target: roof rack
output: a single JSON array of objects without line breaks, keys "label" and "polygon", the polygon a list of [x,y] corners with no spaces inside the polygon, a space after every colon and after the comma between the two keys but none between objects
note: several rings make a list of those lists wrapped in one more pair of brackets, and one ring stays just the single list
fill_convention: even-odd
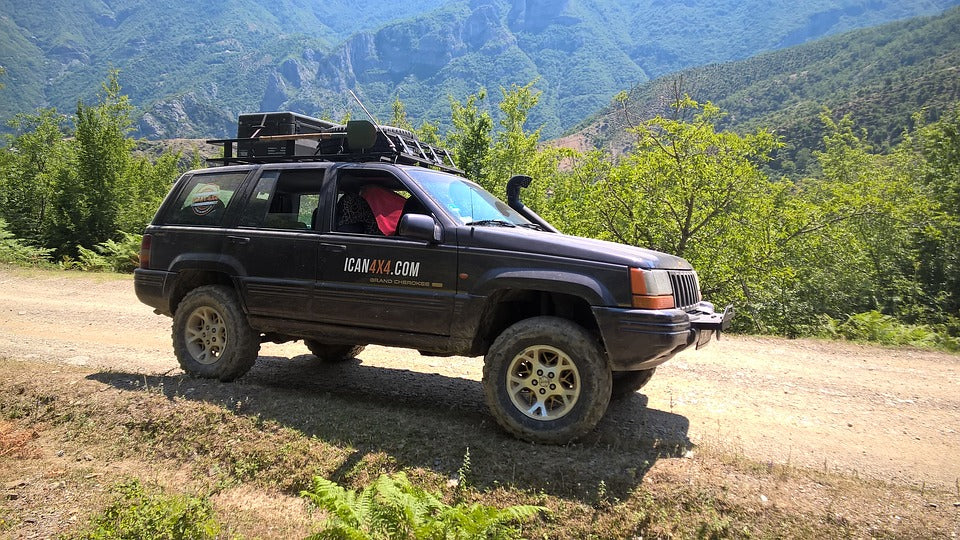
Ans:
[{"label": "roof rack", "polygon": [[367,162],[383,162],[423,166],[457,174],[464,174],[456,165],[448,151],[422,142],[410,131],[388,126],[378,126],[366,120],[349,121],[345,126],[292,113],[257,113],[241,115],[238,124],[238,138],[207,140],[211,144],[222,145],[224,149],[223,158],[210,158],[206,161],[219,165],[330,161]]}]

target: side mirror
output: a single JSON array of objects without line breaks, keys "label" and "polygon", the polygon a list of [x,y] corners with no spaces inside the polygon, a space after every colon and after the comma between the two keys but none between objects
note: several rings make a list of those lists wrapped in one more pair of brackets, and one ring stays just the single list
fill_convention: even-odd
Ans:
[{"label": "side mirror", "polygon": [[432,216],[421,214],[407,214],[401,217],[398,227],[398,236],[423,240],[432,243],[440,243],[442,240],[442,233],[439,226]]}]

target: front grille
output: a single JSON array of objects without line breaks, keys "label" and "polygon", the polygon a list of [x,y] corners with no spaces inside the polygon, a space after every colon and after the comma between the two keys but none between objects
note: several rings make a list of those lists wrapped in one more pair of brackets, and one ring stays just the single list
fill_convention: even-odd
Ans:
[{"label": "front grille", "polygon": [[697,305],[701,299],[697,274],[693,271],[670,271],[669,275],[674,297],[675,304],[678,309],[687,310]]}]

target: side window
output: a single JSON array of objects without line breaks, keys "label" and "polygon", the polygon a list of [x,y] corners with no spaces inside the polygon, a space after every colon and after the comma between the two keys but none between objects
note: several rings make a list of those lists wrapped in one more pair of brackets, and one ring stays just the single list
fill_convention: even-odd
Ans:
[{"label": "side window", "polygon": [[399,222],[404,214],[413,213],[429,214],[427,208],[415,197],[410,194],[400,181],[379,171],[353,171],[339,179],[337,187],[337,195],[333,227],[334,231],[379,236],[396,236]]},{"label": "side window", "polygon": [[198,174],[188,179],[176,202],[172,206],[164,220],[168,224],[212,226],[218,226],[222,224],[226,209],[247,173],[223,173],[221,174]]},{"label": "side window", "polygon": [[306,230],[316,228],[320,194],[324,171],[311,169],[290,171],[269,171],[264,173],[258,181],[250,200],[241,217],[240,226],[273,229]]}]

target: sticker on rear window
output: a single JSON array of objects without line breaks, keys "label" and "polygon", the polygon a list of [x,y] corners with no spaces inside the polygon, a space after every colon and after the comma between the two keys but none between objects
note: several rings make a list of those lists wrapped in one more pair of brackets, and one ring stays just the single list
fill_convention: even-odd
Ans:
[{"label": "sticker on rear window", "polygon": [[194,195],[191,205],[193,211],[196,215],[201,216],[208,214],[215,209],[220,200],[220,189],[218,185],[212,184],[206,184],[198,189]]}]

